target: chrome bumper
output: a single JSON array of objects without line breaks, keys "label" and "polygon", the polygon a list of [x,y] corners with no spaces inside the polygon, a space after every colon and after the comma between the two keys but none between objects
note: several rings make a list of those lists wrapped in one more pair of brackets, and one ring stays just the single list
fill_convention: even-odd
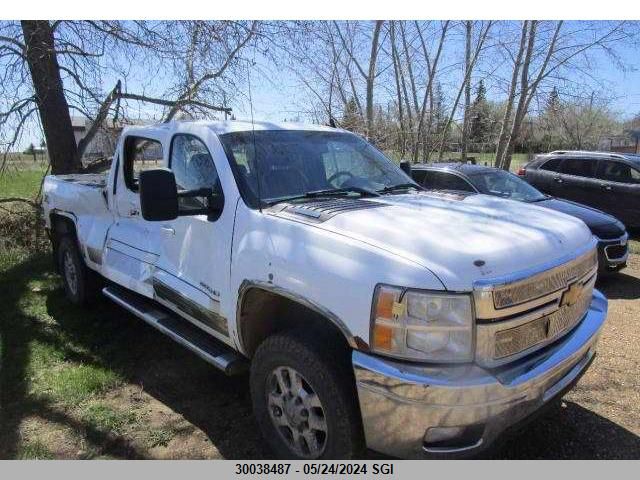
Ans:
[{"label": "chrome bumper", "polygon": [[468,455],[478,452],[488,447],[507,429],[524,420],[567,389],[586,371],[595,354],[595,347],[607,313],[607,299],[599,292],[594,290],[592,301],[584,318],[570,333],[542,351],[507,365],[492,369],[482,368],[476,365],[438,365],[428,366],[395,361],[354,351],[353,363],[367,446],[375,451],[402,458],[415,458]]}]

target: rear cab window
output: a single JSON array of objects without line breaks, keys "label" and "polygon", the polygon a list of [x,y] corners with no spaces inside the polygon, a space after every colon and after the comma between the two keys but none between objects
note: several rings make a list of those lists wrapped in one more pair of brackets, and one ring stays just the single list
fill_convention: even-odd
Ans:
[{"label": "rear cab window", "polygon": [[123,170],[125,183],[128,189],[132,191],[137,192],[139,188],[138,184],[140,172],[145,170],[163,167],[163,150],[162,145],[159,141],[147,138],[136,136],[126,136],[124,147],[125,159],[123,165]]}]

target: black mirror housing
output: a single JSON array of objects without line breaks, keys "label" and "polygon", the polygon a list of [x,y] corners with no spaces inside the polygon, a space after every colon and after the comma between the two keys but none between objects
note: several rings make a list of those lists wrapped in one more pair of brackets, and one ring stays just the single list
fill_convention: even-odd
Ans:
[{"label": "black mirror housing", "polygon": [[401,169],[405,173],[410,177],[412,177],[412,169],[411,162],[406,160],[402,160],[399,165]]},{"label": "black mirror housing", "polygon": [[146,220],[151,221],[166,221],[178,218],[178,193],[174,174],[171,170],[164,168],[159,168],[142,171],[139,177],[139,187],[142,217]]}]

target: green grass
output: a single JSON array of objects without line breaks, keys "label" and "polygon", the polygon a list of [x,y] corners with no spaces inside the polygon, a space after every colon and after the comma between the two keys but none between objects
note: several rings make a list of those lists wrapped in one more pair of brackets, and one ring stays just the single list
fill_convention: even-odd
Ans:
[{"label": "green grass", "polygon": [[147,442],[149,447],[153,448],[159,446],[166,447],[174,437],[175,433],[172,429],[168,428],[164,428],[162,429],[154,429],[148,432],[147,438]]},{"label": "green grass", "polygon": [[34,392],[47,394],[57,401],[69,405],[75,405],[97,395],[101,394],[118,385],[121,381],[115,372],[95,365],[80,365],[71,364],[62,366],[58,369],[41,376],[34,386]]},{"label": "green grass", "polygon": [[46,171],[45,167],[37,165],[30,168],[16,170],[9,168],[0,174],[0,198],[15,197],[20,197],[32,199],[36,196],[39,190],[42,179]]},{"label": "green grass", "polygon": [[21,446],[19,451],[18,458],[22,460],[47,460],[55,458],[53,454],[44,443],[38,440],[27,442]]},{"label": "green grass", "polygon": [[82,417],[84,421],[95,428],[116,434],[123,434],[128,426],[135,425],[138,419],[136,412],[130,411],[121,411],[101,401],[97,401],[87,405],[83,410]]}]

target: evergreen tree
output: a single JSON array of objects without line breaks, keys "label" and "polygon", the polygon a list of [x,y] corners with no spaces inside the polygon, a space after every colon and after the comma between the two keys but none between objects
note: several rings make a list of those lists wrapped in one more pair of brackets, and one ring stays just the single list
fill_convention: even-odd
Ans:
[{"label": "evergreen tree", "polygon": [[483,81],[480,79],[477,89],[475,98],[471,106],[472,111],[469,130],[469,140],[472,145],[472,148],[482,150],[484,144],[490,140],[492,123],[492,117],[489,104],[486,98],[486,88]]},{"label": "evergreen tree", "polygon": [[540,123],[541,129],[543,134],[541,140],[543,150],[551,150],[561,148],[563,143],[560,120],[563,108],[559,93],[556,87],[554,86],[547,99]]},{"label": "evergreen tree", "polygon": [[33,157],[34,163],[36,160],[36,152],[35,147],[33,143],[30,143],[29,147],[24,151],[25,154],[32,155]]},{"label": "evergreen tree", "polygon": [[341,125],[341,127],[347,130],[358,132],[362,131],[363,124],[362,119],[358,110],[357,104],[354,98],[352,96],[347,102],[344,107],[343,115]]},{"label": "evergreen tree", "polygon": [[442,84],[438,81],[435,86],[435,89],[433,93],[434,102],[433,123],[433,130],[437,135],[441,135],[444,129],[447,119],[447,113],[445,110],[444,99],[444,95],[442,87]]},{"label": "evergreen tree", "polygon": [[554,86],[548,97],[545,110],[545,113],[548,114],[554,115],[558,113],[561,107],[561,103],[558,91],[556,87]]}]

